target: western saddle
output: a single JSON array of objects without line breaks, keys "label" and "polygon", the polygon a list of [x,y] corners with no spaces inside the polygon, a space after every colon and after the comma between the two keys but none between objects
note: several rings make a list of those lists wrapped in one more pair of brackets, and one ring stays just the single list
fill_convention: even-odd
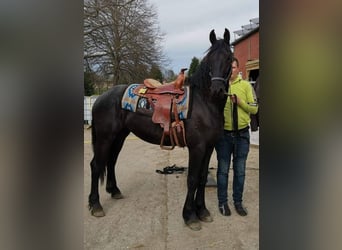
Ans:
[{"label": "western saddle", "polygon": [[[182,147],[186,146],[185,133],[184,123],[179,118],[177,107],[177,100],[181,100],[184,95],[184,90],[183,86],[185,78],[184,71],[188,69],[183,68],[175,81],[168,83],[162,84],[158,81],[153,79],[145,79],[143,84],[134,89],[134,93],[139,96],[146,98],[153,109],[152,121],[155,123],[159,123],[163,130],[160,146],[163,149],[171,150],[174,149],[175,145]],[[164,141],[166,137],[169,137],[170,139],[171,146],[165,146]],[[172,116],[173,114],[174,121],[172,121]]]}]

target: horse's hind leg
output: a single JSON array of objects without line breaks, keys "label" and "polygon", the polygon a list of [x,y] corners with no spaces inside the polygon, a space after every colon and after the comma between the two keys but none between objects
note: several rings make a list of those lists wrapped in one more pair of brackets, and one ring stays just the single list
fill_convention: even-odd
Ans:
[{"label": "horse's hind leg", "polygon": [[107,174],[106,191],[111,194],[112,198],[117,199],[119,199],[123,198],[123,197],[120,190],[117,186],[115,171],[115,165],[119,154],[121,150],[125,140],[129,133],[129,131],[123,131],[117,135],[111,147],[111,149],[109,155],[109,159],[107,165]]},{"label": "horse's hind leg", "polygon": [[97,141],[97,145],[94,145],[94,156],[90,164],[91,166],[91,192],[90,192],[88,201],[89,203],[89,211],[90,209],[92,215],[96,217],[101,217],[105,215],[105,214],[102,207],[100,203],[100,199],[98,189],[98,184],[99,179],[103,180],[103,178],[105,170],[105,166],[107,161],[108,153],[110,148],[110,144],[106,143],[100,144]]}]

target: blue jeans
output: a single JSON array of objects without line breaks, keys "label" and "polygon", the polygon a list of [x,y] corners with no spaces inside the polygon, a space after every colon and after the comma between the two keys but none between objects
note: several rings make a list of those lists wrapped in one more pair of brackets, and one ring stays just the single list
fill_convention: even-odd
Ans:
[{"label": "blue jeans", "polygon": [[248,129],[244,132],[240,132],[237,136],[231,132],[224,130],[223,136],[219,140],[215,146],[215,151],[216,149],[218,163],[217,176],[217,194],[219,203],[219,207],[220,206],[227,203],[228,175],[231,162],[231,156],[233,159],[233,197],[234,203],[242,203],[242,197],[244,188],[245,176],[246,162],[249,150],[250,142],[250,135]]}]

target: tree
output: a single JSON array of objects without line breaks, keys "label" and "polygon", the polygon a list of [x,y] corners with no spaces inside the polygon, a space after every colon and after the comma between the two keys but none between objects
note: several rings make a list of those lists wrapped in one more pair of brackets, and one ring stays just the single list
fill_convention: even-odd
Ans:
[{"label": "tree", "polygon": [[168,82],[170,82],[176,79],[177,77],[177,76],[174,72],[173,70],[169,69],[167,70],[165,70],[164,73],[164,80]]},{"label": "tree", "polygon": [[163,75],[158,65],[154,64],[153,64],[150,71],[149,78],[152,78],[157,80],[161,82],[163,82],[164,78],[163,80]]},{"label": "tree", "polygon": [[157,14],[153,5],[148,4],[148,0],[85,0],[84,7],[84,63],[85,67],[89,67],[94,71],[104,76],[114,84],[139,82],[146,78],[153,65],[162,65],[166,60],[161,47],[161,42],[164,36],[160,31],[157,20]]},{"label": "tree", "polygon": [[95,92],[93,80],[93,74],[95,73],[89,72],[84,72],[84,95],[86,96],[90,96],[94,94]]},{"label": "tree", "polygon": [[193,75],[197,70],[199,65],[199,59],[195,57],[192,58],[192,59],[188,73],[188,75],[189,77]]}]

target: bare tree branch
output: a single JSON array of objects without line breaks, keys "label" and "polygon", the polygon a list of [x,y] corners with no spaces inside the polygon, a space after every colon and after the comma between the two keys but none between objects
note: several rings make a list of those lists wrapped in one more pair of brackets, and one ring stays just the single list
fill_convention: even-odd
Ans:
[{"label": "bare tree branch", "polygon": [[84,9],[84,55],[85,67],[109,77],[113,84],[126,83],[130,83],[130,81],[142,81],[147,75],[153,65],[161,65],[167,61],[161,46],[164,36],[160,31],[157,18],[157,14],[153,5],[148,4],[148,0],[85,0]]}]

